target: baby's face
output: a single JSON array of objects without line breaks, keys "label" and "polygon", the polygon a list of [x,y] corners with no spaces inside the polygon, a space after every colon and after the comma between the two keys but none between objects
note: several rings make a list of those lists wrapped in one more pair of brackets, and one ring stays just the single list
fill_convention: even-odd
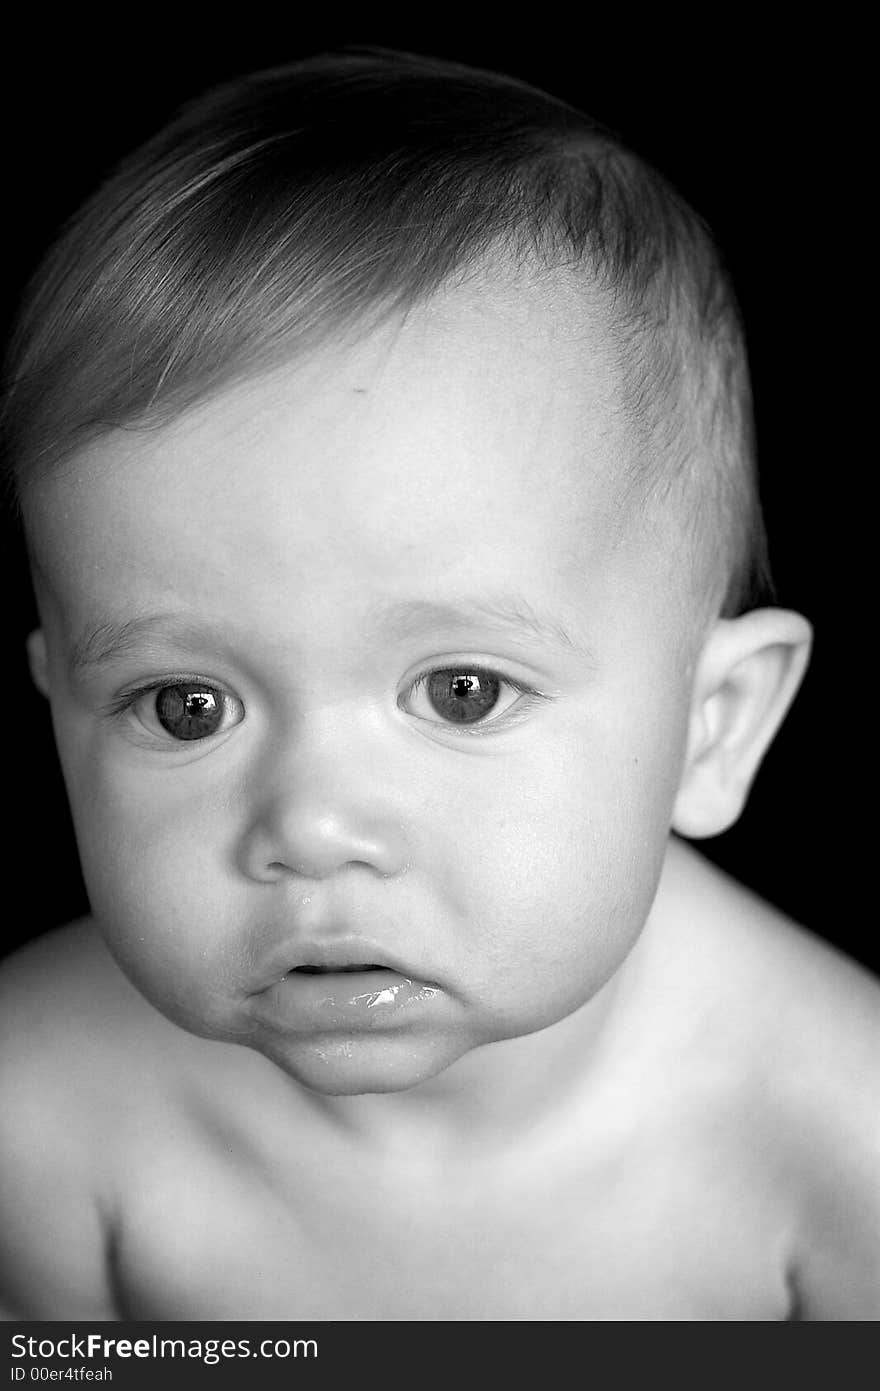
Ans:
[{"label": "baby's face", "polygon": [[312,1089],[329,1093],[404,1089],[436,1074],[479,1045],[544,1029],[587,1004],[625,958],[647,917],[664,855],[686,734],[690,683],[658,544],[617,505],[627,443],[614,411],[616,380],[598,338],[534,291],[512,297],[475,287],[456,291],[353,346],[328,348],[258,381],[230,390],[166,429],[109,435],[29,496],[28,516],[43,575],[38,581],[55,726],[92,907],[113,954],[145,996],[186,1030],[252,1046]]}]

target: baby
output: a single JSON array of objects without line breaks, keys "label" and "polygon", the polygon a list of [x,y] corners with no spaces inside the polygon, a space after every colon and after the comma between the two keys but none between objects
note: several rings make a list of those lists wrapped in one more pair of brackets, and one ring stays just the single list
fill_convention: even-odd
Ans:
[{"label": "baby", "polygon": [[27,294],[10,351],[3,425],[7,467],[18,497],[41,621],[29,647],[34,680],[49,700],[93,915],[33,943],[6,962],[2,991],[2,1293],[11,1318],[333,1320],[868,1320],[880,1317],[880,992],[870,976],[717,871],[686,843],[730,827],[805,671],[811,631],[803,617],[769,604],[743,338],[731,291],[704,225],[661,178],[583,114],[512,79],[412,56],[362,49],[308,60],[209,92],[117,170],[66,227]]}]

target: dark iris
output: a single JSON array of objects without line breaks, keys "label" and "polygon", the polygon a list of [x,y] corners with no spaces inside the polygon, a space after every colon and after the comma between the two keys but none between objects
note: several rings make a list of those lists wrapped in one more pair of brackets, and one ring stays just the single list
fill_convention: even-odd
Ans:
[{"label": "dark iris", "polygon": [[155,703],[157,718],[165,730],[177,740],[194,740],[204,738],[217,732],[221,724],[223,712],[223,703],[217,693],[211,689],[192,685],[172,685],[161,688],[157,693]]},{"label": "dark iris", "polygon": [[461,724],[477,722],[493,709],[499,698],[501,682],[499,678],[485,671],[460,671],[449,669],[432,673],[426,680],[427,695],[438,714],[448,721]]}]

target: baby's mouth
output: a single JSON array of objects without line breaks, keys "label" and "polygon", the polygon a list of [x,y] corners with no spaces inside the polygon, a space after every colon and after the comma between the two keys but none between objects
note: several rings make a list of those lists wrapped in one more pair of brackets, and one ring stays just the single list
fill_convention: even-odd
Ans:
[{"label": "baby's mouth", "polygon": [[341,966],[324,966],[305,964],[295,967],[291,973],[316,974],[332,974],[365,972],[386,969],[375,963],[354,963]]}]

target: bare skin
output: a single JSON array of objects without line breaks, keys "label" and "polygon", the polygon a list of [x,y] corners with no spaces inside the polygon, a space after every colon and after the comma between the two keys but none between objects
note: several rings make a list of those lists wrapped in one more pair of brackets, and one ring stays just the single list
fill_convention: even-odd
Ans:
[{"label": "bare skin", "polygon": [[[14,1197],[2,1223],[12,1246],[3,1295],[15,1315],[38,1318],[696,1320],[872,1319],[880,1313],[880,1206],[876,1186],[878,993],[869,977],[721,876],[685,845],[673,841],[656,902],[641,940],[609,988],[613,999],[577,1068],[546,1094],[532,1093],[528,1118],[508,1112],[509,1096],[477,1117],[409,1091],[407,1110],[396,1097],[323,1098],[304,1090],[252,1050],[197,1039],[168,1023],[129,987],[87,921],[35,944],[6,967],[6,993],[16,1041],[5,1053],[4,1114],[16,1121],[7,1131],[5,1172]],[[489,1045],[508,1052],[512,1075],[529,1051],[522,1038]]]},{"label": "bare skin", "polygon": [[649,507],[625,486],[634,462],[615,357],[579,299],[492,281],[458,287],[358,343],[339,343],[210,399],[160,430],[110,432],[27,493],[41,623],[30,644],[35,681],[48,697],[94,920],[38,944],[9,965],[5,989],[3,1233],[8,1307],[30,1317],[336,1319],[872,1318],[878,1315],[877,991],[863,975],[713,872],[669,835],[714,836],[734,821],[805,668],[810,628],[800,616],[770,608],[722,620],[671,493]]}]

